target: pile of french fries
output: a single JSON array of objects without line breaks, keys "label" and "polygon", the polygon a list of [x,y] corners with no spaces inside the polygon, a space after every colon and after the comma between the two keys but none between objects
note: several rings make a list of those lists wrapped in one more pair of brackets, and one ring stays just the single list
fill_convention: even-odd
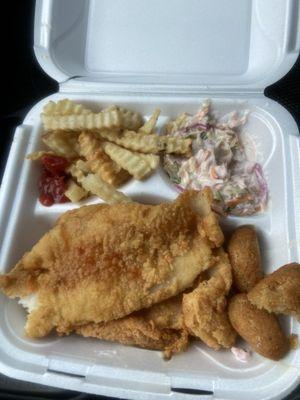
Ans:
[{"label": "pile of french fries", "polygon": [[64,99],[57,102],[50,101],[43,109],[41,116],[44,130],[42,140],[49,150],[35,152],[26,157],[31,160],[39,160],[44,154],[52,154],[66,158],[71,162],[67,171],[71,177],[68,183],[68,188],[65,194],[72,202],[77,202],[90,195],[96,195],[107,203],[124,202],[131,202],[130,198],[116,189],[132,177],[138,180],[145,179],[158,167],[161,153],[171,153],[186,156],[191,155],[191,139],[165,136],[159,136],[155,130],[160,112],[157,108],[145,123],[140,114],[114,105],[96,113],[68,99]]}]

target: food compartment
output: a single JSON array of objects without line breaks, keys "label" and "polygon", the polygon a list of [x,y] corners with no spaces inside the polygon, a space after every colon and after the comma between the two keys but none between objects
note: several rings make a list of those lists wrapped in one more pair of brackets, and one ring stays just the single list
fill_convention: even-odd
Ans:
[{"label": "food compartment", "polygon": [[[100,367],[116,368],[122,371],[128,370],[167,375],[175,384],[183,378],[185,387],[193,387],[192,381],[196,377],[201,377],[201,389],[212,390],[217,379],[261,379],[271,374],[280,374],[281,362],[275,364],[253,353],[248,363],[244,364],[236,360],[230,351],[215,352],[200,342],[194,342],[186,352],[175,356],[169,361],[164,361],[160,352],[138,349],[93,339],[87,339],[77,336],[59,337],[53,334],[43,340],[32,340],[25,337],[23,331],[25,312],[16,300],[9,300],[1,295],[0,299],[2,310],[2,337],[8,345],[3,349],[15,348],[31,356],[34,364],[40,357],[72,360],[80,365],[88,365],[91,371]],[[228,99],[220,97],[212,99],[212,108],[216,114],[221,116],[235,110],[240,112],[249,111],[248,121],[243,131],[257,143],[258,159],[262,164],[269,188],[269,203],[265,212],[246,217],[229,216],[221,219],[221,225],[228,234],[237,226],[244,224],[254,224],[258,232],[262,254],[264,272],[269,273],[284,264],[298,259],[297,246],[293,244],[293,228],[291,219],[285,217],[290,213],[291,194],[287,189],[290,178],[287,173],[286,160],[289,156],[288,149],[282,144],[288,133],[281,128],[280,120],[276,120],[274,110],[280,110],[279,106],[269,100],[261,99]],[[41,168],[39,164],[24,159],[16,184],[16,197],[10,213],[10,221],[3,235],[0,264],[3,272],[8,271],[19,259],[43,234],[51,228],[60,214],[75,207],[100,202],[98,198],[90,198],[78,204],[65,203],[46,208],[38,202],[37,181]],[[31,128],[24,130],[25,140],[18,157],[23,157],[30,152],[43,149],[41,138],[42,128],[39,115],[44,104],[51,100],[55,101],[67,97],[74,101],[81,103],[95,111],[112,104],[116,104],[139,112],[147,118],[157,106],[162,111],[157,125],[160,131],[169,118],[174,118],[183,111],[195,113],[205,98],[159,97],[143,97],[138,99],[133,96],[59,95],[52,96],[37,104],[25,119],[24,125]],[[178,192],[160,166],[157,172],[143,182],[132,180],[118,189],[138,201],[153,204],[176,198]],[[285,319],[285,329],[287,333],[298,333],[298,325],[290,323],[290,319]],[[291,365],[299,352],[294,351],[281,363]]]}]

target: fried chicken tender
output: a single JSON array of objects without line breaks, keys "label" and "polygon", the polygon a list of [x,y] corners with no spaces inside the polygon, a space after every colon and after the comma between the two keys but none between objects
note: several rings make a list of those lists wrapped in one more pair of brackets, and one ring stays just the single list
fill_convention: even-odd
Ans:
[{"label": "fried chicken tender", "polygon": [[36,295],[36,304],[29,314],[25,329],[27,335],[31,337],[41,337],[46,335],[53,329],[62,334],[72,331],[74,327],[92,322],[97,323],[117,319],[172,297],[192,286],[198,274],[212,266],[215,260],[210,247],[218,245],[222,238],[222,232],[216,219],[211,218],[211,210],[212,192],[208,189],[201,192],[187,191],[179,196],[176,201],[157,205],[146,205],[131,203],[111,205],[100,204],[82,207],[65,213],[53,228],[19,261],[11,272],[0,277],[0,287],[5,294],[12,298]]},{"label": "fried chicken tender", "polygon": [[242,338],[250,344],[253,350],[265,357],[274,360],[278,360],[286,354],[289,348],[288,341],[283,332],[275,315],[271,314],[264,310],[260,310],[250,303],[246,294],[238,294],[231,299],[229,303],[229,318],[234,328]]},{"label": "fried chicken tender", "polygon": [[183,323],[181,301],[182,303],[182,295],[179,295],[154,305],[148,309],[141,310],[123,318],[103,323],[92,323],[77,327],[75,332],[86,337],[90,337],[117,342],[124,344],[155,350],[162,350],[166,359],[168,359],[174,354],[185,350],[188,345],[188,332],[184,328]]},{"label": "fried chicken tender", "polygon": [[250,302],[260,309],[262,309],[279,314],[285,314],[297,317],[300,321],[300,265],[297,263],[292,263],[285,265],[263,279],[248,293],[248,298]]},{"label": "fried chicken tender", "polygon": [[229,241],[228,247],[227,249],[232,267],[233,279],[233,285],[238,292],[249,292],[263,277],[261,266],[261,261],[260,252],[257,235],[254,227],[250,226],[241,226],[234,231]]},{"label": "fried chicken tender", "polygon": [[200,283],[196,289],[189,293],[183,295],[183,302],[182,306],[184,323],[188,329],[189,333],[199,338],[210,347],[218,351],[221,347],[228,348],[232,347],[236,338],[236,334],[229,321],[227,313],[227,301],[226,297],[230,289],[232,282],[231,268],[227,254],[226,254],[223,249],[219,249],[214,253],[218,256],[219,260],[213,268],[210,279]]}]

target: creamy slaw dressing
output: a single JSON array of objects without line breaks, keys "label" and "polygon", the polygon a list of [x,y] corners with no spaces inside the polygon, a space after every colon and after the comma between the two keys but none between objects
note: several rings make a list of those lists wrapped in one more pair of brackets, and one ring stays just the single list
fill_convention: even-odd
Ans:
[{"label": "creamy slaw dressing", "polygon": [[241,115],[236,112],[232,112],[224,119],[218,121],[212,114],[210,108],[210,102],[204,102],[199,111],[193,116],[184,114],[172,124],[167,134],[177,137],[189,137],[193,140],[192,145],[193,155],[189,158],[168,155],[164,156],[164,168],[171,180],[179,190],[191,189],[200,190],[207,186],[212,189],[216,203],[216,211],[223,214],[228,213],[236,215],[250,215],[265,209],[268,197],[266,181],[264,177],[261,165],[256,161],[254,146],[249,137],[243,139],[241,135],[241,128],[247,120],[247,113]]}]

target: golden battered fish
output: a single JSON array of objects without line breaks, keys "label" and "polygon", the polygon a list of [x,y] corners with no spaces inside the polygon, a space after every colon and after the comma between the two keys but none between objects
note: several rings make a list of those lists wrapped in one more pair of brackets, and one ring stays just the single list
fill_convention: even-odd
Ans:
[{"label": "golden battered fish", "polygon": [[199,273],[209,268],[215,262],[211,248],[220,246],[224,238],[216,216],[211,210],[212,194],[208,188],[201,192],[193,191],[186,191],[173,202],[158,205],[126,204],[107,205],[103,204],[87,206],[65,213],[56,224],[16,265],[11,272],[0,277],[0,289],[11,298],[20,297],[23,302],[34,297],[34,301],[29,313],[25,329],[27,335],[31,337],[41,337],[47,335],[53,328],[59,333],[69,333],[77,326],[93,322],[98,323],[121,318],[133,312],[162,301],[176,295],[192,285]]},{"label": "golden battered fish", "polygon": [[236,338],[236,334],[229,321],[227,310],[227,296],[232,284],[232,275],[231,268],[227,254],[221,248],[214,253],[219,256],[219,260],[213,268],[210,279],[200,283],[196,289],[189,293],[183,295],[182,309],[184,322],[190,334],[199,338],[210,347],[218,351],[221,347],[230,348],[234,343]]},{"label": "golden battered fish", "polygon": [[188,333],[183,324],[182,307],[182,296],[181,294],[157,304],[149,308],[141,310],[120,319],[99,323],[90,323],[76,328],[75,332],[85,337],[94,337],[100,339],[122,343],[120,344],[135,346],[153,350],[163,350],[165,358],[169,358],[174,354],[185,350],[188,345]]},{"label": "golden battered fish", "polygon": [[256,306],[257,308],[266,310],[271,313],[280,314],[284,314],[294,316],[300,321],[300,264],[296,263],[291,263],[281,267],[260,281],[256,285],[248,294],[248,298],[252,304]]}]

